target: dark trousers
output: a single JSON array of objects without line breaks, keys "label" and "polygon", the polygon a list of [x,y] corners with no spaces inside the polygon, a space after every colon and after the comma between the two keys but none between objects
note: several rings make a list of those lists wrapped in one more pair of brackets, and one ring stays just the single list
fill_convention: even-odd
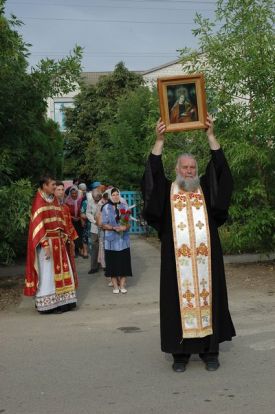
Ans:
[{"label": "dark trousers", "polygon": [[99,266],[98,262],[99,244],[99,238],[98,234],[92,233],[89,234],[90,239],[90,243],[91,249],[90,248],[91,262],[91,270],[97,270]]},{"label": "dark trousers", "polygon": [[199,355],[201,359],[205,362],[212,361],[218,359],[219,353],[220,352],[210,352],[208,353],[200,353]]},{"label": "dark trousers", "polygon": [[[205,362],[212,360],[216,360],[218,358],[219,354],[219,352],[207,352],[203,353],[200,353],[199,355],[201,359]],[[187,354],[181,353],[183,354],[172,354],[174,359],[174,362],[181,363],[186,363],[188,362],[191,355],[192,354]]]},{"label": "dark trousers", "polygon": [[73,223],[73,225],[79,237],[75,240],[75,254],[77,255],[79,254],[79,250],[83,248],[82,236],[83,230],[80,219],[79,221],[72,221]]},{"label": "dark trousers", "polygon": [[179,363],[186,363],[188,362],[191,355],[192,354],[172,354],[173,356],[174,362]]}]

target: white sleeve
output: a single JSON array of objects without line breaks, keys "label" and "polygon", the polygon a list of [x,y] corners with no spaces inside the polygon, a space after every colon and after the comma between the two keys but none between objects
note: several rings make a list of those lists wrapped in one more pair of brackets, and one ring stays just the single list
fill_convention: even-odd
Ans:
[{"label": "white sleeve", "polygon": [[86,215],[88,219],[91,223],[96,224],[96,221],[93,214],[92,213],[92,202],[90,199],[87,204]]}]

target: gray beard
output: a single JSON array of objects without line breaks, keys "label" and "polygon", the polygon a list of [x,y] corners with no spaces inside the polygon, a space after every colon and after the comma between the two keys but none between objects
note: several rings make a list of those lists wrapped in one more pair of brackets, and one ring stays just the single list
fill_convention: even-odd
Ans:
[{"label": "gray beard", "polygon": [[176,182],[180,188],[181,189],[188,192],[192,192],[197,190],[200,185],[200,180],[197,174],[194,178],[185,179],[181,176],[177,174],[176,178]]}]

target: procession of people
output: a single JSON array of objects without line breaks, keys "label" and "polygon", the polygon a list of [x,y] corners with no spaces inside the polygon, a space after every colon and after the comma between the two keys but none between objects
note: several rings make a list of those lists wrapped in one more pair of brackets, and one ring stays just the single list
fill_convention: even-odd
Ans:
[{"label": "procession of people", "polygon": [[[85,259],[90,257],[91,265],[88,274],[98,273],[101,268],[113,289],[114,294],[127,293],[126,284],[126,277],[132,276],[130,250],[130,240],[129,236],[130,220],[122,225],[121,220],[126,220],[124,212],[128,210],[128,206],[121,197],[118,189],[112,186],[107,187],[96,181],[90,184],[90,192],[87,192],[87,185],[75,179],[70,187],[65,191],[64,184],[49,175],[41,178],[38,191],[33,201],[29,231],[25,286],[24,293],[28,296],[35,296],[35,307],[39,313],[59,313],[76,308],[76,290],[78,286],[78,279],[75,259],[81,257]],[[112,222],[112,229],[108,227]]]},{"label": "procession of people", "polygon": [[[160,295],[161,350],[173,356],[173,371],[184,372],[191,354],[199,354],[209,372],[219,369],[219,343],[231,340],[236,335],[229,311],[222,250],[217,229],[226,221],[233,187],[233,180],[224,154],[214,134],[214,121],[208,114],[205,129],[211,153],[211,158],[203,176],[199,178],[197,162],[192,154],[180,154],[175,162],[176,179],[173,183],[166,178],[161,158],[165,140],[166,127],[160,118],[156,126],[156,140],[148,159],[143,176],[141,188],[144,200],[144,219],[157,230],[161,243]],[[28,243],[25,287],[24,294],[35,297],[35,307],[39,313],[61,313],[76,308],[78,280],[76,258],[90,258],[89,276],[102,271],[115,295],[127,293],[126,283],[128,277],[132,277],[130,242],[131,211],[115,185],[107,187],[96,181],[88,185],[75,179],[72,186],[64,192],[64,183],[49,175],[42,177],[32,205]]]}]

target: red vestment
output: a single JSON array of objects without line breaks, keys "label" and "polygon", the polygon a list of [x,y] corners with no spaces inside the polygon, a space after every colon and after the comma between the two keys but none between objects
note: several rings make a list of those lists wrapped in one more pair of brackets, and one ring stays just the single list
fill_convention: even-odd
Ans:
[{"label": "red vestment", "polygon": [[[72,220],[69,206],[65,204],[62,204],[61,207],[65,223],[66,233],[69,237],[69,241],[73,241],[77,239],[78,235],[72,223]],[[78,286],[78,278],[74,257],[74,248],[72,244],[73,243],[67,243],[66,248],[67,246],[67,251],[71,265],[73,273],[75,285],[76,289]]]},{"label": "red vestment", "polygon": [[26,270],[24,294],[27,296],[32,296],[36,294],[39,280],[38,273],[39,272],[38,265],[37,249],[39,246],[43,247],[50,246],[53,263],[53,268],[56,293],[60,294],[68,292],[74,289],[73,282],[69,268],[68,256],[66,250],[66,243],[68,236],[66,233],[65,221],[63,216],[61,207],[55,197],[50,201],[46,200],[45,194],[39,189],[33,201],[29,229]]}]

